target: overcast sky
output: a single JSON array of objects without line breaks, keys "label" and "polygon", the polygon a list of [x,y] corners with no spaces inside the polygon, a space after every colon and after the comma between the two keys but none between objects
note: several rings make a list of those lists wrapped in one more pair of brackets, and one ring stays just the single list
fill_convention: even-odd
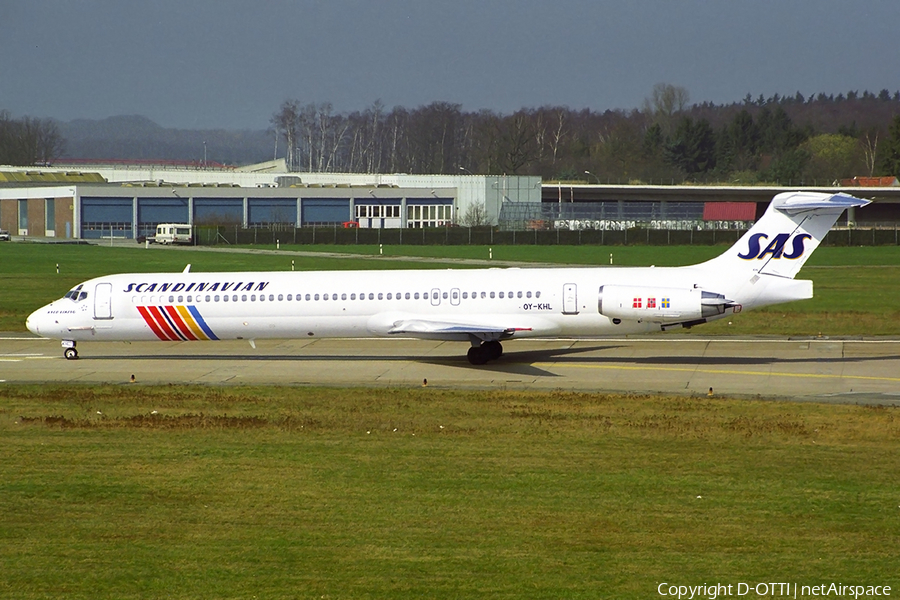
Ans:
[{"label": "overcast sky", "polygon": [[139,113],[168,128],[263,128],[284,99],[332,103],[337,112],[360,110],[380,99],[387,108],[399,105],[411,108],[435,101],[459,102],[465,110],[492,109],[506,114],[524,106],[558,105],[596,110],[640,107],[656,82],[685,86],[692,102],[726,103],[760,95],[900,89],[900,0],[457,0],[290,0],[154,0],[142,3],[117,0],[4,0],[0,28],[0,108],[13,114],[69,120]]}]

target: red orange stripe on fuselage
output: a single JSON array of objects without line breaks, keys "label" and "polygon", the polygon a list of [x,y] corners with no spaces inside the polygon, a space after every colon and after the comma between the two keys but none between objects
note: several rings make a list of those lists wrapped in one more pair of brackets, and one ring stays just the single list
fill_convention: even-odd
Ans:
[{"label": "red orange stripe on fuselage", "polygon": [[198,324],[188,308],[183,306],[137,306],[138,311],[150,329],[160,340],[169,341],[207,340],[211,339]]}]

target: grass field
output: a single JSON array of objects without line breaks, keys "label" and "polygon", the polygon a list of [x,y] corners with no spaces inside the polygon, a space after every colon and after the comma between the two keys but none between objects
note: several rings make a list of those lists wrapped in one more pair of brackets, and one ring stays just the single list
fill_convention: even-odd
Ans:
[{"label": "grass field", "polygon": [[[290,270],[292,259],[296,270],[330,269],[447,268],[448,262],[392,261],[392,256],[410,256],[487,259],[489,248],[473,246],[389,246],[380,259],[313,257],[291,255],[284,246],[280,254],[254,254],[198,251],[181,249],[148,250],[116,247],[25,244],[0,244],[0,331],[23,331],[25,318],[32,310],[62,296],[68,289],[91,277],[120,272],[180,272],[188,262],[194,271]],[[815,299],[744,313],[729,322],[719,322],[693,329],[697,334],[858,335],[900,335],[900,247],[819,248],[799,276],[815,281]],[[500,246],[491,248],[495,260],[592,265],[608,265],[610,252],[616,265],[637,266],[674,266],[698,263],[722,252],[726,246],[624,246],[618,247]],[[294,249],[376,255],[379,248],[364,246],[302,246]]]},{"label": "grass field", "polygon": [[111,386],[107,387],[0,387],[0,598],[644,598],[657,597],[657,585],[786,581],[809,585],[829,583],[900,586],[895,556],[900,539],[900,506],[895,476],[900,470],[898,409],[698,398],[400,389],[231,388]]}]

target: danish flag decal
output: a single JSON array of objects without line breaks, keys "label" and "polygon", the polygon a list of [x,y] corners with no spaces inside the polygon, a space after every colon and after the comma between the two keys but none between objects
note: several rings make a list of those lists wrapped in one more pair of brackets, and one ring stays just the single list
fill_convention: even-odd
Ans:
[{"label": "danish flag decal", "polygon": [[812,235],[804,233],[797,235],[791,240],[791,245],[790,252],[785,252],[785,247],[791,235],[788,233],[781,233],[773,237],[771,241],[762,249],[762,244],[763,240],[767,240],[769,236],[764,233],[757,233],[750,237],[748,243],[748,249],[746,254],[738,254],[739,258],[747,260],[758,259],[762,259],[769,255],[774,259],[796,259],[801,257],[805,251],[804,242],[808,239],[812,239]]}]

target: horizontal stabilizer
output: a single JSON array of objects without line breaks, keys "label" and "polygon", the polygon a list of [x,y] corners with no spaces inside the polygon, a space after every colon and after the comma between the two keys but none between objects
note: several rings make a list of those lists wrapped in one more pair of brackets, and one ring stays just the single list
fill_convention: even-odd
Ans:
[{"label": "horizontal stabilizer", "polygon": [[773,199],[771,206],[775,209],[788,214],[794,214],[803,211],[825,209],[832,209],[842,211],[847,208],[865,206],[871,201],[858,198],[842,193],[830,195],[816,192],[786,192],[776,195]]}]

